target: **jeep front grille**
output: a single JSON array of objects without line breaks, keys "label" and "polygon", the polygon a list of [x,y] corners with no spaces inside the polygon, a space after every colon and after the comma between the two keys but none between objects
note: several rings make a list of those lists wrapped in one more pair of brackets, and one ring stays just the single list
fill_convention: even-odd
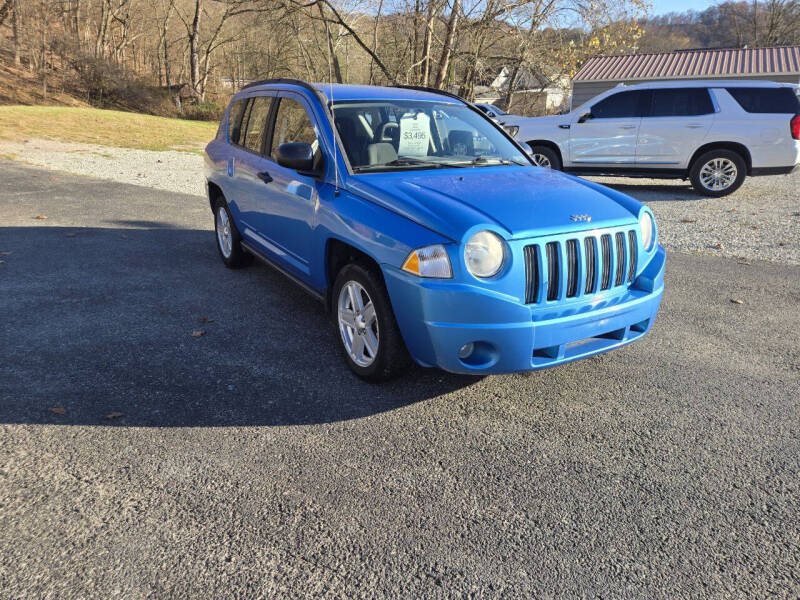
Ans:
[{"label": "jeep front grille", "polygon": [[592,232],[585,235],[562,236],[555,240],[549,240],[525,246],[524,255],[526,270],[526,303],[540,303],[544,298],[547,302],[581,297],[618,287],[634,280],[637,267],[637,235],[635,229],[604,232]]}]

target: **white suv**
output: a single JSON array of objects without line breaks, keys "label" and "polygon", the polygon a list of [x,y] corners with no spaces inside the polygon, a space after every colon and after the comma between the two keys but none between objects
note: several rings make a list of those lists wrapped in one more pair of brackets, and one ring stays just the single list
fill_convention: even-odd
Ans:
[{"label": "white suv", "polygon": [[800,92],[796,85],[759,81],[708,81],[657,82],[615,87],[564,115],[529,118],[509,115],[501,118],[503,125],[517,140],[530,144],[536,164],[579,174],[599,174],[641,177],[690,179],[695,189],[705,196],[725,196],[740,187],[746,175],[786,174],[794,170],[800,162]]}]

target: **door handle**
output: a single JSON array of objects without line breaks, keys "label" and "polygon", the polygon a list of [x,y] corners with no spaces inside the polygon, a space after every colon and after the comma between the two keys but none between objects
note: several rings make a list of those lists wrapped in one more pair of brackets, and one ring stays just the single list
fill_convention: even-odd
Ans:
[{"label": "door handle", "polygon": [[690,128],[702,128],[703,126],[703,124],[699,124],[693,123],[694,124],[689,124],[685,127]]},{"label": "door handle", "polygon": [[619,127],[622,129],[632,129],[636,128],[636,125],[623,125]]},{"label": "door handle", "polygon": [[260,172],[256,174],[259,179],[260,179],[265,183],[269,183],[273,181],[273,178],[266,172]]},{"label": "door handle", "polygon": [[559,124],[558,127],[562,129],[570,129],[570,124]]}]

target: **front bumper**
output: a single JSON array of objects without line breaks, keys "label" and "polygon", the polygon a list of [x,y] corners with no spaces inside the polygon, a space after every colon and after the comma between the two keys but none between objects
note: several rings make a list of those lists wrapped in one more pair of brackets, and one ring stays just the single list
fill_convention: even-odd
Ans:
[{"label": "front bumper", "polygon": [[[634,281],[620,293],[588,297],[582,302],[567,302],[543,307],[525,304],[519,299],[475,285],[438,280],[422,280],[395,268],[384,265],[384,275],[397,321],[409,351],[416,361],[423,366],[436,366],[453,373],[486,374],[508,373],[546,368],[601,353],[631,343],[649,331],[657,314],[663,293],[665,251],[660,245],[648,264]],[[471,342],[475,350],[466,360],[459,359],[459,350]]]}]

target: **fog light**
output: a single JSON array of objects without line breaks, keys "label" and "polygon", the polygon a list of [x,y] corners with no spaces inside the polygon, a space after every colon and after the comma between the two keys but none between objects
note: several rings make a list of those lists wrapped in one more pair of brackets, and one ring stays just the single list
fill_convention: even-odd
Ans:
[{"label": "fog light", "polygon": [[459,349],[458,356],[462,360],[467,358],[473,353],[474,347],[474,343],[470,342],[470,343],[465,344]]}]

